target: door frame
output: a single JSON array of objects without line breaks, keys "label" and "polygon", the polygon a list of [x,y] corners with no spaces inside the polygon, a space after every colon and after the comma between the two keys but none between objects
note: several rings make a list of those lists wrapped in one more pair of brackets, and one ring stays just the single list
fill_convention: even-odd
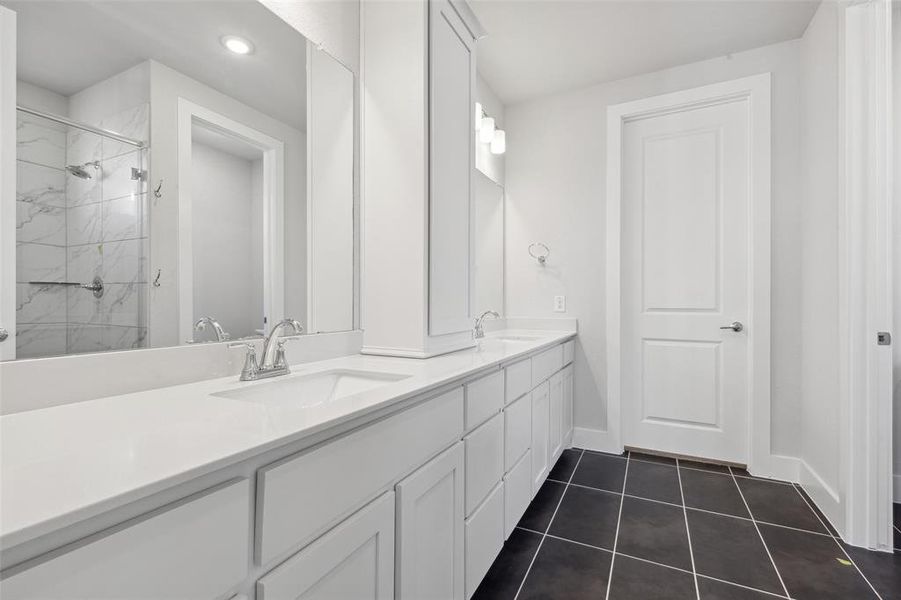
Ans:
[{"label": "door frame", "polygon": [[[892,331],[893,258],[892,249],[893,206],[892,103],[892,17],[890,0],[875,0],[868,2],[843,4],[840,25],[839,106],[840,110],[839,243],[839,362],[841,486],[837,508],[842,511],[840,529],[844,540],[853,545],[883,550],[892,548],[892,378],[892,356],[898,345],[897,339],[889,346],[876,345],[876,331]],[[813,499],[818,500],[819,489],[811,489]]]},{"label": "door frame", "polygon": [[[179,336],[182,341],[192,339],[194,318],[193,312],[192,179],[192,126],[197,123],[243,141],[261,150],[263,154],[263,222],[264,236],[263,266],[265,329],[267,335],[270,326],[284,317],[284,249],[285,155],[283,142],[198,104],[179,96],[177,109],[178,215],[178,307]],[[234,285],[246,285],[244,281],[235,281]]]},{"label": "door frame", "polygon": [[622,216],[622,133],[626,123],[692,109],[746,100],[750,111],[750,213],[748,358],[750,371],[748,379],[747,466],[751,472],[759,475],[795,480],[798,468],[792,459],[773,455],[771,451],[771,391],[770,387],[771,281],[771,75],[769,72],[609,106],[607,112],[606,282],[606,306],[607,428],[611,449],[620,453],[623,448],[621,397],[622,381],[621,339],[622,291]]},{"label": "door frame", "polygon": [[[16,71],[17,57],[16,34],[16,13],[0,5],[0,200],[14,199],[16,194]],[[15,202],[0,201],[0,327],[6,328],[9,337],[0,344],[0,361],[12,360],[16,358],[16,212]]]}]

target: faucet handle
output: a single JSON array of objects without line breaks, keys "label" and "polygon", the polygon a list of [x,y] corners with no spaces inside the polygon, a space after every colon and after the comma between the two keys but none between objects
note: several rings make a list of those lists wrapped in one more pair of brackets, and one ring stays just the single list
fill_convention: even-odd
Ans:
[{"label": "faucet handle", "polygon": [[251,343],[238,342],[227,345],[230,348],[245,348],[246,350],[245,361],[241,372],[240,379],[242,381],[254,380],[259,370],[257,359],[256,349]]},{"label": "faucet handle", "polygon": [[287,363],[285,349],[285,342],[282,340],[280,340],[277,345],[275,357],[273,363],[273,368],[283,368],[287,370],[289,368]]}]

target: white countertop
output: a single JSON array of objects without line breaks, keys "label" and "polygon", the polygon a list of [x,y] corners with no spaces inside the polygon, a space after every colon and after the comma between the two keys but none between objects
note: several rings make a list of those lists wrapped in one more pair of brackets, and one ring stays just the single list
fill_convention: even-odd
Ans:
[{"label": "white countertop", "polygon": [[[573,337],[575,332],[510,330],[492,333],[479,347],[428,359],[410,359],[357,355],[293,366],[291,375],[245,384],[229,377],[0,416],[0,546],[8,548],[286,444],[386,408],[404,400]],[[404,374],[410,377],[361,393],[309,406],[275,406],[265,403],[219,397],[210,394],[251,386],[255,386],[335,369],[349,369]],[[532,335],[536,340],[507,342],[491,339],[501,335]]]}]

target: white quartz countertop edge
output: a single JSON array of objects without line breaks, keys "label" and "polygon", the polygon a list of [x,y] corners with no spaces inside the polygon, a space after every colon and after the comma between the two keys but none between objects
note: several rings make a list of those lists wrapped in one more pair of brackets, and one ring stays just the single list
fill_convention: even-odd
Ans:
[{"label": "white quartz countertop edge", "polygon": [[[385,415],[394,406],[538,352],[575,336],[573,331],[509,330],[490,334],[480,347],[425,359],[355,355],[292,366],[292,375],[256,382],[241,383],[233,376],[0,416],[0,547],[10,548],[278,448],[353,422],[354,427]],[[340,369],[405,374],[405,379],[317,406],[294,409],[213,396],[217,393]],[[502,335],[524,335],[537,339],[510,343],[497,340]]]}]

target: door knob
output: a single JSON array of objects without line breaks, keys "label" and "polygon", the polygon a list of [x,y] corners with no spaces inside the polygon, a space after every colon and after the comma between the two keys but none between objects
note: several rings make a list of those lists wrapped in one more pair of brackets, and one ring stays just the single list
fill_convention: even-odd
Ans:
[{"label": "door knob", "polygon": [[735,321],[731,325],[725,326],[720,327],[721,330],[729,329],[735,332],[740,332],[745,328],[741,322]]},{"label": "door knob", "polygon": [[9,336],[8,331],[4,328],[0,328],[0,342],[2,342],[6,340]]}]

